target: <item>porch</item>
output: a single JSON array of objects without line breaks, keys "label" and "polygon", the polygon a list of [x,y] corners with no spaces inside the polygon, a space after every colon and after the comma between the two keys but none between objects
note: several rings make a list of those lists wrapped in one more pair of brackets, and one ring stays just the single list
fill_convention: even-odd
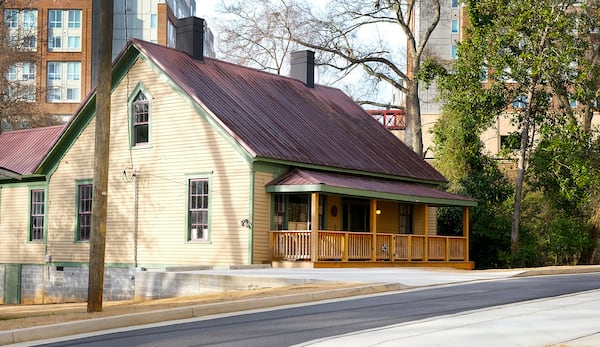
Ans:
[{"label": "porch", "polygon": [[274,267],[312,267],[316,268],[335,267],[371,267],[410,266],[451,267],[465,269],[473,269],[474,265],[468,258],[468,237],[460,236],[450,236],[374,233],[334,231],[318,230],[314,239],[312,231],[298,230],[280,230],[270,232],[270,239],[272,263]]},{"label": "porch", "polygon": [[[303,170],[295,170],[267,184],[267,192],[272,194],[271,226],[268,239],[269,260],[274,267],[376,267],[397,266],[450,267],[473,270],[474,265],[469,259],[469,207],[477,205],[473,199],[441,191],[429,186],[412,183]],[[457,218],[453,225],[438,228],[436,215],[437,208],[454,207]]]}]

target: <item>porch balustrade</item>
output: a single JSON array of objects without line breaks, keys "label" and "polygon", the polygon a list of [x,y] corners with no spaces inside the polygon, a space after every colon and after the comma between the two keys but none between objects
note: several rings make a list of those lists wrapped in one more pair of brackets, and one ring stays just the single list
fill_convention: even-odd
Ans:
[{"label": "porch balustrade", "polygon": [[[468,261],[467,237],[427,235],[349,232],[319,230],[316,256],[319,261],[457,261]],[[287,230],[283,231],[271,231],[272,260],[304,260],[308,261],[312,259],[312,231],[302,231]]]}]

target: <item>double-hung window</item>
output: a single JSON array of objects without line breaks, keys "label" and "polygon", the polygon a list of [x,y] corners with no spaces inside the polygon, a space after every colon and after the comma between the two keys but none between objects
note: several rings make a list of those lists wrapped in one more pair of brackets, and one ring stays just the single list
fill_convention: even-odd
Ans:
[{"label": "double-hung window", "polygon": [[90,238],[91,229],[92,207],[92,202],[93,184],[79,184],[77,194],[77,216],[76,239],[79,241],[88,241]]},{"label": "double-hung window", "polygon": [[188,208],[188,241],[208,241],[208,225],[209,203],[209,184],[208,179],[190,179],[189,182],[188,192],[189,197]]},{"label": "double-hung window", "polygon": [[44,229],[45,207],[45,190],[41,189],[34,189],[30,191],[30,220],[29,237],[29,241],[40,241],[44,239]]},{"label": "double-hung window", "polygon": [[144,92],[140,90],[136,95],[132,103],[133,112],[133,147],[141,144],[147,144],[149,141],[149,101]]}]

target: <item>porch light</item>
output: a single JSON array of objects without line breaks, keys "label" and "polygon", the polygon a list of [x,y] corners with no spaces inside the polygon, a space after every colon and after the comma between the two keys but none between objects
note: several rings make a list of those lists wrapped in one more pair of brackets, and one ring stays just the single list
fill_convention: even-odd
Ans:
[{"label": "porch light", "polygon": [[375,213],[377,214],[375,215],[381,215],[382,212],[381,209],[376,209]]}]

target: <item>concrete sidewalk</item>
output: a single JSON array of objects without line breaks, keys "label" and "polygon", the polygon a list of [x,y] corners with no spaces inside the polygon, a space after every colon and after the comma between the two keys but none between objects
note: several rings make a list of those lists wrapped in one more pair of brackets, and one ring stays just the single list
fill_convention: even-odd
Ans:
[{"label": "concrete sidewalk", "polygon": [[[600,272],[600,266],[582,266],[580,267],[566,267],[531,269],[473,271],[446,269],[400,268],[317,269],[246,269],[242,270],[220,269],[193,271],[195,273],[205,273],[215,276],[240,276],[262,278],[290,279],[290,283],[297,283],[298,279],[305,279],[307,284],[312,281],[357,282],[362,284],[352,288],[345,288],[321,292],[288,295],[200,305],[93,319],[7,331],[0,331],[0,345],[4,345],[59,337],[173,320],[186,319],[215,314],[237,312],[247,310],[310,302],[413,288],[449,284],[500,279],[511,277],[545,274],[579,273],[586,272]],[[596,293],[596,300],[600,303],[600,294]],[[600,321],[596,320],[596,326],[600,327]],[[453,317],[447,317],[451,322]],[[596,312],[600,312],[599,306]]]},{"label": "concrete sidewalk", "polygon": [[300,345],[316,347],[325,346],[365,347],[370,346],[386,347],[399,346],[480,346],[484,344],[486,347],[525,346],[589,346],[600,346],[600,290],[586,292],[501,306],[411,322],[308,342]]}]

